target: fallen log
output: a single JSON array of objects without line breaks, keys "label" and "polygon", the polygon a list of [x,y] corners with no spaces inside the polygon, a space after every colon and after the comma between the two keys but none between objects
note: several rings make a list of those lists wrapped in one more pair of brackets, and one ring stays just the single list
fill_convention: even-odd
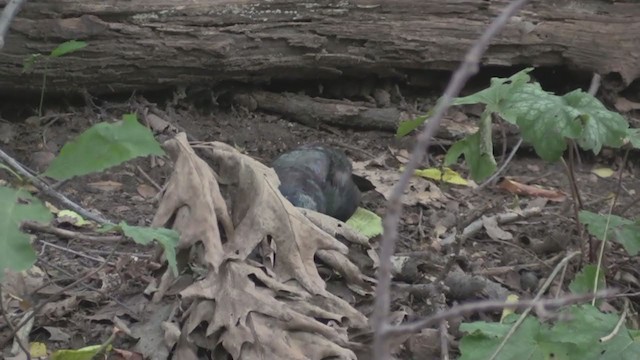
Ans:
[{"label": "fallen log", "polygon": [[[12,24],[4,49],[0,54],[0,92],[40,91],[43,72],[47,72],[47,92],[74,92],[84,88],[94,94],[168,88],[180,85],[214,84],[229,80],[252,83],[265,83],[275,80],[322,80],[350,76],[358,78],[373,75],[383,78],[391,77],[416,84],[421,82],[421,69],[450,70],[456,67],[466,50],[486,25],[509,2],[505,0],[484,1],[402,0],[372,2],[367,0],[304,2],[285,0],[276,2],[228,0],[219,1],[195,0],[182,3],[166,0],[115,1],[89,0],[43,0],[27,2]],[[576,69],[600,74],[624,88],[640,76],[640,21],[640,3],[632,1],[585,0],[581,2],[534,0],[516,17],[494,41],[482,61],[484,65],[570,66]],[[72,39],[85,40],[90,46],[78,52],[36,66],[27,75],[22,72],[23,62],[32,54],[47,54],[60,43]]]}]

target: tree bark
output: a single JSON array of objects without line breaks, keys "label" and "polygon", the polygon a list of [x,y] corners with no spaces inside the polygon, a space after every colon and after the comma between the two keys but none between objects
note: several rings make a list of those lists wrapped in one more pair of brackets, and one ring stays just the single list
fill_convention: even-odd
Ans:
[{"label": "tree bark", "polygon": [[[7,92],[40,90],[45,65],[43,60],[28,73],[22,73],[23,60],[33,53],[47,54],[60,43],[73,39],[88,41],[88,48],[47,62],[47,92],[87,90],[93,94],[166,88],[178,85],[213,84],[228,80],[256,83],[277,80],[320,80],[348,76],[361,77],[371,75],[401,79],[410,84],[422,83],[420,70],[453,70],[466,51],[491,21],[507,4],[506,0],[476,1],[425,0],[277,1],[223,0],[219,1],[193,0],[186,2],[163,0],[120,1],[116,0],[29,0],[12,25],[4,48],[0,53],[0,91]],[[483,65],[569,66],[573,69],[596,72],[619,83],[621,90],[640,76],[640,3],[634,0],[608,2],[603,0],[563,1],[533,0],[494,41],[482,61]]]}]

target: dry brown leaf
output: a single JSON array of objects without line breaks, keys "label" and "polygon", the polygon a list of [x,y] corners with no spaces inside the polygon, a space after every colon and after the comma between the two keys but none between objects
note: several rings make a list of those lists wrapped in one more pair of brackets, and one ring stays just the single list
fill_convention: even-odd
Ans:
[{"label": "dry brown leaf", "polygon": [[119,182],[113,181],[100,181],[96,182],[88,183],[88,187],[98,190],[103,191],[115,191],[120,190],[123,186],[123,184]]},{"label": "dry brown leaf", "polygon": [[489,236],[490,237],[495,240],[510,240],[514,237],[512,234],[504,230],[498,225],[497,218],[494,216],[488,217],[483,215],[482,220],[483,226]]},{"label": "dry brown leaf", "polygon": [[[355,174],[364,178],[371,182],[375,187],[378,192],[388,199],[394,186],[398,181],[402,173],[401,169],[387,169],[376,165],[371,159],[367,161],[353,163],[353,170]],[[403,204],[407,206],[412,206],[419,205],[441,207],[443,202],[447,200],[445,196],[437,186],[436,184],[422,177],[414,176],[410,180],[409,185],[405,191],[402,200]]]},{"label": "dry brown leaf", "polygon": [[[304,359],[332,357],[340,359],[355,359],[347,336],[348,328],[368,328],[367,318],[346,302],[325,290],[325,283],[319,274],[313,258],[317,256],[354,285],[363,285],[366,278],[347,258],[348,247],[333,237],[338,234],[359,245],[369,245],[367,240],[354,234],[344,223],[308,214],[312,221],[283,197],[278,190],[279,182],[274,171],[226,144],[216,142],[198,146],[208,152],[214,170],[198,157],[188,143],[183,133],[164,144],[175,163],[175,170],[166,188],[153,222],[154,226],[171,226],[181,234],[177,251],[188,256],[186,262],[194,273],[193,280],[180,293],[187,309],[183,317],[176,319],[181,322],[180,335],[167,336],[177,342],[175,353],[180,359],[196,359],[198,348],[219,352],[224,350],[234,359],[270,358]],[[174,277],[168,270],[160,281],[154,300],[159,301],[172,284]],[[332,320],[333,326],[320,322],[318,318]],[[217,223],[223,223],[224,240]],[[183,265],[182,270],[190,271]]]},{"label": "dry brown leaf", "polygon": [[543,197],[555,202],[562,202],[566,200],[567,196],[565,193],[559,190],[551,190],[540,188],[536,186],[524,184],[508,178],[505,178],[497,184],[497,187],[505,190],[514,194],[527,196],[538,197]]},{"label": "dry brown leaf", "polygon": [[157,190],[153,187],[149,185],[145,184],[140,184],[137,188],[137,190],[138,194],[142,196],[143,198],[148,199],[152,198],[157,195]]}]

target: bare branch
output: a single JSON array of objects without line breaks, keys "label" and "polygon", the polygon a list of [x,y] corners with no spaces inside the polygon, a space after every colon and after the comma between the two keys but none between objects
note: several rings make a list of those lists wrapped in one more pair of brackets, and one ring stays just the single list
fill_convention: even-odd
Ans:
[{"label": "bare branch", "polygon": [[17,14],[23,5],[27,0],[9,0],[0,16],[0,49],[2,49],[5,42],[5,38],[11,23],[13,19]]},{"label": "bare branch", "polygon": [[415,170],[424,157],[433,135],[437,129],[445,112],[453,100],[459,93],[468,79],[477,72],[481,56],[486,50],[491,40],[506,24],[509,19],[522,7],[526,4],[528,0],[514,0],[503,11],[492,23],[467,53],[464,61],[453,75],[442,97],[438,102],[433,114],[419,135],[410,160],[399,180],[395,185],[388,201],[387,213],[383,223],[384,230],[380,254],[380,263],[374,310],[374,327],[375,331],[373,349],[374,360],[382,360],[389,358],[390,344],[389,339],[385,338],[384,333],[388,326],[388,320],[390,308],[391,258],[395,249],[401,210],[401,198]]},{"label": "bare branch", "polygon": [[559,307],[589,301],[593,298],[608,298],[615,295],[617,291],[609,289],[600,291],[596,293],[578,294],[574,294],[556,299],[537,299],[526,300],[510,303],[502,301],[489,300],[469,303],[453,307],[447,311],[443,311],[421,320],[411,323],[399,325],[388,329],[387,336],[396,336],[418,332],[423,329],[439,323],[444,320],[459,317],[468,314],[487,311],[507,309],[523,309],[535,307],[547,308],[552,307]]}]

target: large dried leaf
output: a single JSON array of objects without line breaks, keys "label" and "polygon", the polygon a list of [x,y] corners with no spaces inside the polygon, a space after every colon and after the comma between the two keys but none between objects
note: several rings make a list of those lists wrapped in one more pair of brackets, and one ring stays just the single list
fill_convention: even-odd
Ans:
[{"label": "large dried leaf", "polygon": [[[176,163],[176,169],[169,182],[154,221],[154,226],[171,226],[181,234],[178,251],[189,258],[179,263],[184,274],[192,273],[192,280],[180,289],[182,307],[187,309],[180,319],[181,331],[174,353],[180,358],[196,359],[198,349],[208,349],[216,360],[227,355],[234,359],[321,359],[326,358],[355,359],[347,334],[350,329],[369,328],[366,317],[344,300],[325,290],[326,284],[319,274],[314,259],[319,259],[339,274],[348,285],[357,287],[366,294],[370,280],[347,257],[349,248],[335,237],[340,235],[347,243],[368,249],[368,241],[341,222],[323,215],[296,208],[280,194],[278,177],[273,170],[225,144],[216,142],[202,146],[212,162],[213,170],[189,146],[183,134],[164,145]],[[163,276],[154,299],[159,300],[173,284],[174,278],[168,270]],[[223,224],[224,237],[217,224]]]}]

